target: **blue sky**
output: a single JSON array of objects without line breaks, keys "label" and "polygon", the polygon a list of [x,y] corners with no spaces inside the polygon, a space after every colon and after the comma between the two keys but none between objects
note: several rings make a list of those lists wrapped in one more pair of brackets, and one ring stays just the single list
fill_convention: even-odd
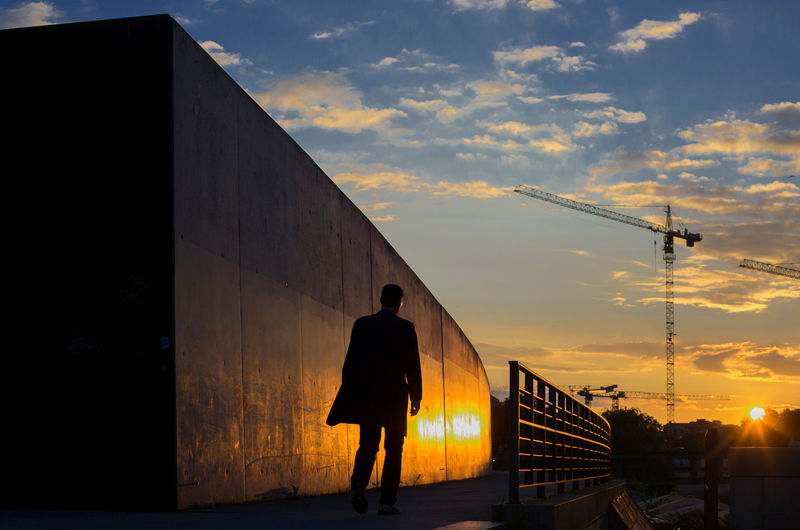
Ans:
[{"label": "blue sky", "polygon": [[[617,385],[624,390],[664,391],[664,266],[658,240],[648,231],[568,210],[513,193],[513,187],[523,183],[575,199],[601,204],[672,205],[677,225],[705,235],[693,250],[678,246],[675,269],[676,387],[677,394],[730,394],[731,401],[677,401],[677,421],[703,418],[737,422],[751,405],[800,408],[800,282],[736,267],[741,257],[774,263],[800,263],[800,47],[797,40],[798,2],[695,2],[546,0],[272,1],[263,0],[63,1],[0,3],[0,28],[168,12],[275,118],[372,220],[460,324],[482,357],[494,391],[507,386],[507,359],[519,359],[561,385]],[[624,405],[638,407],[665,421],[663,402],[629,399]],[[664,224],[661,208],[624,208],[623,212]]]}]

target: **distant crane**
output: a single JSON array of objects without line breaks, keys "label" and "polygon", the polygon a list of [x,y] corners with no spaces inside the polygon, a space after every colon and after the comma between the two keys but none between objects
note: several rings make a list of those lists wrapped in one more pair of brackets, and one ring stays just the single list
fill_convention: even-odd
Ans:
[{"label": "distant crane", "polygon": [[[584,397],[585,404],[589,406],[594,398],[611,398],[611,410],[619,410],[619,399],[629,398],[650,399],[667,399],[667,394],[663,393],[640,391],[629,391],[615,390],[619,385],[612,385],[605,387],[591,388],[585,387],[578,389],[575,394]],[[694,395],[678,395],[674,397],[683,400],[730,400],[730,395],[724,395],[692,394]],[[567,386],[570,390],[574,390],[578,387]],[[602,393],[596,393],[598,389]]]},{"label": "distant crane", "polygon": [[663,258],[665,262],[666,320],[666,385],[667,419],[668,424],[674,422],[675,395],[674,384],[674,317],[673,266],[675,259],[673,243],[675,238],[684,239],[687,247],[693,247],[695,243],[702,240],[701,234],[673,229],[672,223],[671,208],[668,204],[664,206],[666,215],[666,224],[662,226],[648,221],[609,210],[587,203],[572,200],[528,186],[520,185],[514,189],[515,192],[572,209],[647,229],[657,233],[663,233]]},{"label": "distant crane", "polygon": [[747,268],[759,271],[788,277],[796,279],[800,279],[800,270],[792,268],[757,261],[748,259],[743,259],[739,265],[740,267]]}]

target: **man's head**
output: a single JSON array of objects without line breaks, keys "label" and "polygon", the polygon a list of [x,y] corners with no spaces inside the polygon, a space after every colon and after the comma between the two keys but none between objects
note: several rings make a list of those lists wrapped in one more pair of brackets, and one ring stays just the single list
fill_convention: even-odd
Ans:
[{"label": "man's head", "polygon": [[403,296],[403,292],[402,288],[395,284],[386,284],[382,290],[380,300],[382,307],[392,308],[396,311],[398,311],[402,304]]}]

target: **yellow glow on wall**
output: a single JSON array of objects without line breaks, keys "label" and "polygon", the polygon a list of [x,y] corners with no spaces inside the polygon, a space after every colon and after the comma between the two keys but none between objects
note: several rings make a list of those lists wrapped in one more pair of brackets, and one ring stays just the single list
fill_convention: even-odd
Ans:
[{"label": "yellow glow on wall", "polygon": [[427,443],[436,443],[444,441],[444,425],[443,416],[441,413],[432,418],[422,416],[416,418],[417,436],[420,442]]},{"label": "yellow glow on wall", "polygon": [[463,411],[452,415],[449,422],[450,433],[457,441],[470,443],[475,442],[480,442],[482,428],[482,424],[480,415],[470,412]]},{"label": "yellow glow on wall", "polygon": [[[470,445],[480,444],[482,432],[489,432],[485,427],[487,423],[481,414],[462,409],[455,413],[447,416],[447,433],[454,442]],[[445,423],[443,414],[440,413],[434,417],[427,417],[421,416],[416,419],[416,431],[418,440],[423,443],[439,443],[444,441],[445,435]]]}]

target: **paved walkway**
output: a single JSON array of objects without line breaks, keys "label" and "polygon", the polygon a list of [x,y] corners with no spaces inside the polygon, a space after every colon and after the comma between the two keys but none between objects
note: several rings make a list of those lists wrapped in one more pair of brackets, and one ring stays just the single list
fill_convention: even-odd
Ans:
[{"label": "paved walkway", "polygon": [[82,529],[94,530],[103,529],[187,529],[268,529],[275,528],[324,530],[331,529],[346,529],[429,530],[465,521],[491,521],[491,505],[507,498],[508,478],[507,472],[496,471],[483,478],[401,488],[398,494],[398,506],[403,513],[395,516],[377,516],[378,491],[373,489],[366,492],[370,507],[369,513],[362,515],[358,514],[351,508],[349,494],[328,495],[267,502],[219,506],[207,510],[172,512],[108,512],[90,511],[0,510],[0,529]]}]

